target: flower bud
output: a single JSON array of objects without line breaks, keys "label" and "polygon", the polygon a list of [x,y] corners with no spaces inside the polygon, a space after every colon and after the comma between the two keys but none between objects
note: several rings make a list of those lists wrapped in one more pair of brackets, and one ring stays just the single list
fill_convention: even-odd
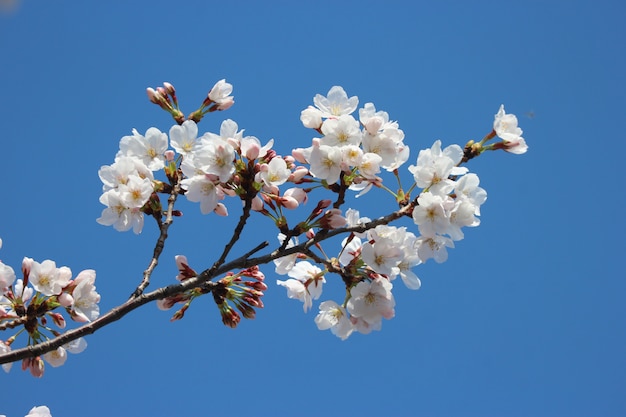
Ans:
[{"label": "flower bud", "polygon": [[263,200],[257,194],[252,200],[252,207],[251,207],[253,211],[259,211],[263,210],[264,204]]},{"label": "flower bud", "polygon": [[228,211],[226,207],[223,203],[218,203],[215,208],[214,211],[217,215],[224,216],[228,216]]},{"label": "flower bud", "polygon": [[61,314],[57,313],[49,313],[49,314],[52,318],[54,322],[60,329],[64,329],[66,326],[66,322],[64,318]]},{"label": "flower bud", "polygon": [[314,107],[309,105],[306,109],[301,112],[300,120],[306,128],[319,129],[322,125],[322,112],[318,109]]},{"label": "flower bud", "polygon": [[45,365],[41,357],[37,356],[36,358],[27,358],[22,361],[22,370],[29,369],[31,375],[37,378],[41,378],[44,373],[44,369]]},{"label": "flower bud", "polygon": [[291,173],[288,179],[289,182],[297,183],[303,179],[309,172],[309,171],[306,167],[300,166],[299,166]]},{"label": "flower bud", "polygon": [[173,85],[167,82],[164,82],[163,85],[168,94],[173,95],[175,94],[175,89]]},{"label": "flower bud", "polygon": [[57,297],[58,302],[64,307],[70,307],[73,303],[74,302],[74,298],[69,294],[64,292]]}]

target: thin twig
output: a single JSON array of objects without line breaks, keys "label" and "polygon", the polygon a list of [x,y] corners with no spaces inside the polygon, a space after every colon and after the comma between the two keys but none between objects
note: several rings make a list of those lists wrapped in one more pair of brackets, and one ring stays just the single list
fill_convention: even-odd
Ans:
[{"label": "thin twig", "polygon": [[160,233],[153,252],[153,256],[148,267],[144,272],[142,281],[129,298],[135,298],[142,294],[149,285],[151,275],[158,264],[158,260],[164,249],[165,242],[168,236],[168,230],[173,221],[173,211],[176,200],[180,192],[180,177],[179,177],[173,187],[168,198],[168,206],[165,221],[159,225]]}]

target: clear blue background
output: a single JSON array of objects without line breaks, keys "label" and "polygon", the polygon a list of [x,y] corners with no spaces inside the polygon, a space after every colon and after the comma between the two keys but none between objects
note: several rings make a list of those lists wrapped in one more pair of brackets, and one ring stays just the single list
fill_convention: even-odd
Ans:
[{"label": "clear blue background", "polygon": [[[266,309],[234,331],[223,326],[211,300],[197,300],[181,322],[169,323],[170,316],[149,305],[89,337],[87,350],[57,369],[48,366],[43,379],[35,379],[15,366],[10,374],[1,373],[0,415],[24,416],[33,405],[48,404],[54,417],[149,416],[626,416],[626,368],[624,242],[624,146],[626,5],[620,1],[482,1],[222,2],[116,1],[29,1],[0,16],[0,137],[2,142],[1,260],[19,270],[22,256],[52,260],[75,271],[94,267],[103,311],[122,303],[138,283],[152,253],[157,228],[149,222],[141,235],[117,232],[94,222],[101,212],[98,167],[112,163],[120,138],[136,128],[141,132],[154,125],[167,132],[171,124],[169,116],[147,101],[144,88],[168,81],[175,85],[186,114],[196,107],[214,82],[224,77],[235,86],[235,107],[203,120],[200,131],[217,131],[222,119],[231,118],[262,142],[275,137],[278,152],[309,145],[312,135],[299,121],[300,111],[335,84],[398,119],[413,153],[437,140],[461,144],[487,134],[500,103],[517,116],[531,150],[524,156],[492,152],[469,164],[489,193],[480,228],[470,230],[442,266],[431,261],[416,269],[424,285],[417,293],[396,285],[396,318],[383,322],[383,330],[367,336],[356,334],[345,342],[315,328],[313,310],[305,315],[299,302],[287,299],[283,288],[276,287],[273,266],[264,268],[270,288],[265,297]],[[150,289],[171,283],[176,273],[173,256],[184,252],[197,270],[211,265],[238,216],[238,202],[229,201],[230,217],[200,216],[198,206],[183,202],[184,217],[177,220]],[[235,250],[240,254],[267,238],[274,244],[275,231],[259,216]],[[381,215],[382,192],[359,202],[362,214]],[[340,283],[329,280],[323,298],[340,299]]]}]

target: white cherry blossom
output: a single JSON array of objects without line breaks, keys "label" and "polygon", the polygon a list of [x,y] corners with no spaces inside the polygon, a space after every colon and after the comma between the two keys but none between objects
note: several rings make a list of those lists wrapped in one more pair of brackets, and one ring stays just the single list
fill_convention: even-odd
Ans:
[{"label": "white cherry blossom", "polygon": [[351,288],[350,293],[351,296],[347,304],[347,309],[353,318],[361,319],[370,325],[379,326],[382,318],[390,319],[394,317],[395,313],[395,301],[391,291],[393,286],[386,278],[378,278],[370,282],[363,281]]},{"label": "white cherry blossom", "polygon": [[155,171],[164,168],[165,164],[165,159],[164,154],[168,146],[168,140],[167,135],[156,128],[152,127],[146,131],[145,136],[139,134],[137,130],[133,129],[133,136],[124,136],[120,141],[119,147],[120,147],[117,157],[128,156],[140,159],[150,170]]},{"label": "white cherry blossom", "polygon": [[64,266],[57,269],[55,261],[50,260],[46,260],[41,263],[37,262],[33,262],[29,276],[29,281],[35,290],[47,296],[59,295],[64,287],[69,284],[71,277],[71,270]]},{"label": "white cherry blossom", "polygon": [[314,146],[314,145],[309,159],[311,176],[312,175],[317,178],[325,180],[330,184],[337,182],[340,176],[342,169],[342,154],[340,148],[323,145]]},{"label": "white cherry blossom", "polygon": [[341,86],[333,86],[329,91],[326,97],[319,94],[316,95],[313,100],[316,107],[322,111],[322,117],[329,118],[350,114],[355,111],[358,105],[358,97],[355,96],[348,98],[347,94]]},{"label": "white cherry blossom", "polygon": [[333,334],[334,334],[342,340],[346,340],[354,330],[354,328],[344,308],[333,301],[323,301],[319,307],[319,312],[315,319],[315,322],[319,330],[325,330],[330,329]]}]

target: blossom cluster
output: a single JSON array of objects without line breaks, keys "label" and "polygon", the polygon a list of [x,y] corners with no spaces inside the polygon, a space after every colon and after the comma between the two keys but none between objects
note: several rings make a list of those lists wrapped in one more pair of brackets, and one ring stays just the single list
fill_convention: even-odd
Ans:
[{"label": "blossom cluster", "polygon": [[[5,330],[23,325],[29,337],[29,343],[37,344],[49,339],[48,333],[55,337],[61,334],[47,325],[49,319],[60,329],[67,327],[63,314],[53,311],[60,307],[64,308],[72,320],[79,322],[86,322],[94,320],[99,316],[99,306],[100,296],[96,291],[95,282],[96,274],[94,270],[84,270],[72,279],[72,271],[67,266],[57,267],[55,261],[47,260],[40,263],[30,258],[24,258],[21,269],[24,278],[17,279],[13,268],[0,262],[0,326]],[[28,369],[34,377],[42,377],[44,370],[44,360],[54,367],[62,366],[67,358],[67,352],[80,354],[86,347],[86,342],[80,338],[43,355],[43,358],[39,357],[25,359],[22,363],[22,370]],[[11,345],[23,330],[21,330],[4,341],[0,339],[0,353],[8,353],[11,349]],[[3,369],[9,373],[12,363],[2,365]]]},{"label": "blossom cluster", "polygon": [[[296,168],[292,157],[281,158],[272,150],[273,140],[264,145],[255,136],[245,136],[234,120],[226,119],[221,125],[219,134],[208,132],[199,135],[195,119],[199,119],[197,110],[190,118],[170,127],[169,136],[153,126],[142,135],[134,129],[132,136],[125,136],[120,140],[119,149],[113,164],[101,167],[99,174],[103,187],[100,202],[106,206],[98,220],[100,224],[113,226],[118,231],[132,230],[140,234],[144,224],[144,214],[158,214],[161,208],[157,193],[167,193],[176,182],[178,172],[183,176],[180,185],[187,199],[200,204],[200,209],[203,214],[214,212],[219,215],[228,215],[227,207],[221,202],[228,196],[243,198],[261,191],[263,196],[257,196],[253,203],[253,209],[263,211],[264,204],[275,200],[277,205],[293,209],[306,200],[306,194],[298,189],[289,189],[282,196],[277,187],[288,181],[297,183],[309,170]],[[224,110],[232,105],[232,86],[221,79],[210,92],[208,102],[215,105],[209,109]],[[169,182],[156,180],[153,172],[164,170]],[[153,89],[152,94],[160,94]]]},{"label": "blossom cluster", "polygon": [[[303,301],[305,313],[312,307],[312,301],[320,298],[326,274],[332,272],[340,274],[346,287],[346,299],[341,305],[333,301],[322,301],[315,322],[320,330],[329,329],[344,341],[354,330],[365,334],[381,328],[382,318],[391,319],[394,315],[393,281],[399,276],[409,289],[420,289],[421,281],[411,269],[432,258],[439,263],[448,259],[447,248],[454,248],[454,242],[464,238],[463,228],[479,226],[480,206],[486,201],[487,192],[479,186],[479,177],[460,164],[487,150],[501,149],[513,153],[523,153],[528,150],[514,115],[506,115],[503,105],[495,117],[493,129],[480,143],[468,142],[465,149],[453,144],[443,149],[438,139],[431,147],[420,151],[416,163],[408,168],[413,180],[408,193],[401,191],[394,195],[398,202],[411,208],[410,214],[419,232],[419,236],[402,227],[379,225],[361,234],[355,233],[344,239],[338,257],[327,260],[325,270],[311,264],[306,254],[295,254],[275,260],[276,272],[291,277],[285,281],[277,280],[277,284],[287,289],[287,297]],[[397,122],[390,122],[387,112],[375,110],[373,103],[367,103],[359,112],[359,121],[350,115],[358,107],[358,97],[348,97],[342,87],[332,87],[326,98],[317,94],[312,105],[301,112],[302,124],[322,134],[323,138],[314,138],[311,148],[293,150],[294,157],[299,161],[310,164],[310,175],[329,184],[340,180],[340,185],[365,192],[373,186],[382,187],[382,180],[377,175],[382,167],[398,176],[398,169],[408,158],[408,147],[403,142],[404,135]],[[369,222],[370,218],[361,218],[358,211],[350,209],[345,212],[344,223],[335,226],[356,226]],[[503,140],[493,145],[483,146],[496,135]],[[421,189],[417,197],[410,201],[409,192],[416,188]],[[293,237],[285,247],[298,245]],[[282,243],[286,236],[280,233],[279,239]]]},{"label": "blossom cluster", "polygon": [[391,121],[387,112],[377,111],[373,103],[367,103],[359,111],[359,121],[352,116],[358,105],[358,96],[349,97],[341,86],[333,86],[325,97],[319,94],[314,97],[314,106],[310,106],[301,112],[301,120],[304,126],[315,130],[323,136],[313,139],[311,148],[295,149],[293,155],[298,161],[310,165],[309,171],[312,176],[331,184],[337,182],[343,173],[344,181],[353,190],[359,190],[364,193],[370,190],[373,185],[379,185],[383,181],[377,174],[383,169],[392,172],[408,160],[410,148],[403,142],[404,135],[397,122]]},{"label": "blossom cluster", "polygon": [[[156,89],[147,89],[150,100],[169,112],[176,121],[167,134],[151,126],[143,136],[134,130],[133,135],[123,137],[113,165],[101,167],[99,174],[103,184],[102,204],[107,205],[98,221],[122,231],[133,229],[137,234],[142,230],[145,213],[158,217],[164,214],[157,194],[172,192],[177,185],[189,201],[199,203],[201,212],[228,215],[223,199],[236,197],[247,202],[252,210],[271,218],[280,231],[281,249],[288,249],[298,244],[298,236],[304,233],[309,240],[320,230],[363,225],[371,220],[352,208],[342,212],[340,198],[331,209],[331,200],[320,200],[307,219],[290,229],[282,209],[294,209],[307,202],[313,189],[322,187],[339,194],[348,188],[362,195],[375,187],[387,190],[412,219],[419,235],[405,228],[381,224],[362,233],[351,233],[343,241],[337,257],[324,259],[299,252],[273,260],[278,274],[290,276],[285,280],[277,280],[277,284],[286,288],[288,297],[301,300],[306,313],[320,297],[329,272],[340,275],[346,288],[346,298],[341,305],[331,301],[322,302],[316,322],[320,329],[330,329],[344,340],[354,331],[365,333],[381,328],[382,319],[394,317],[393,281],[399,276],[409,289],[419,289],[422,283],[412,269],[430,259],[444,263],[454,242],[464,238],[464,228],[479,226],[480,208],[487,196],[477,175],[460,165],[485,151],[501,149],[513,153],[524,153],[527,149],[515,116],[505,113],[503,105],[496,115],[491,132],[479,142],[469,141],[463,149],[457,145],[442,147],[441,140],[419,152],[415,164],[407,167],[412,180],[408,191],[393,192],[383,185],[382,170],[392,173],[401,184],[399,169],[409,158],[409,148],[404,142],[404,133],[385,111],[377,110],[373,103],[367,103],[358,110],[358,119],[353,116],[359,104],[358,97],[349,97],[341,86],[333,86],[326,96],[316,95],[312,105],[301,112],[301,123],[318,134],[308,148],[295,148],[289,156],[280,156],[272,149],[273,139],[264,146],[255,136],[246,136],[230,118],[222,122],[219,133],[199,133],[197,124],[206,113],[229,108],[233,103],[232,86],[221,79],[211,90],[199,109],[185,118],[179,108],[174,87],[168,83]],[[180,303],[184,306],[174,314],[174,319],[182,318],[191,301],[198,296],[212,292],[225,324],[235,327],[241,317],[227,301],[234,302],[236,309],[246,317],[254,317],[252,307],[261,307],[261,289],[253,300],[241,301],[251,293],[234,289],[239,283],[242,272],[229,274],[217,282],[218,287],[201,287],[158,301],[159,308],[166,309]],[[196,276],[184,257],[177,257],[180,280]],[[154,172],[164,170],[167,181],[156,180]],[[502,142],[486,144],[497,135]],[[280,190],[286,183],[293,184],[289,189]],[[265,286],[259,278],[256,286]]]}]

